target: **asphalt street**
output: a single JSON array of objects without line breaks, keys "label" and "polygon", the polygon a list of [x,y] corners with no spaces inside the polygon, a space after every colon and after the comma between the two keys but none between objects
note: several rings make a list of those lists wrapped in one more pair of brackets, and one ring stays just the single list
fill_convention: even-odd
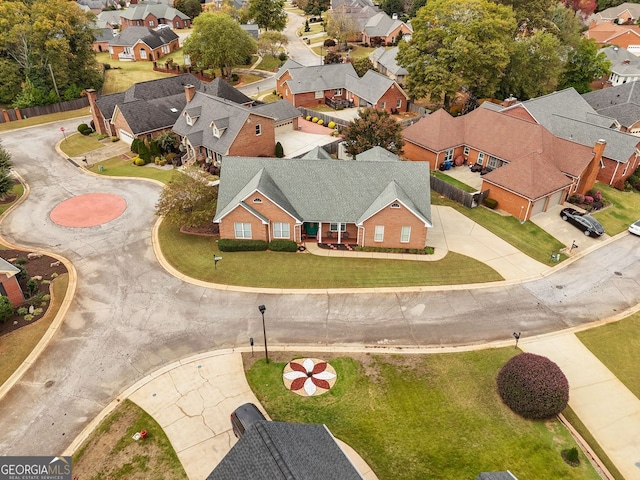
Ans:
[{"label": "asphalt street", "polygon": [[[0,403],[0,455],[50,455],[62,451],[82,429],[117,394],[157,368],[196,353],[226,347],[247,346],[249,337],[261,338],[261,318],[256,306],[265,303],[269,344],[318,345],[423,346],[474,344],[509,338],[514,330],[525,336],[554,331],[607,318],[640,303],[640,252],[636,237],[624,236],[549,276],[518,285],[493,285],[405,291],[391,288],[388,293],[248,293],[213,290],[179,280],[163,270],[154,256],[151,241],[155,205],[161,186],[140,180],[109,179],[92,177],[56,154],[53,145],[60,140],[60,125],[74,132],[78,119],[2,134],[2,145],[12,152],[15,169],[32,188],[29,197],[0,224],[0,233],[5,240],[30,248],[55,252],[72,261],[78,272],[78,290],[63,325],[41,357]],[[126,213],[108,224],[85,229],[59,227],[48,218],[52,209],[63,200],[89,191],[119,194],[127,201]]]}]

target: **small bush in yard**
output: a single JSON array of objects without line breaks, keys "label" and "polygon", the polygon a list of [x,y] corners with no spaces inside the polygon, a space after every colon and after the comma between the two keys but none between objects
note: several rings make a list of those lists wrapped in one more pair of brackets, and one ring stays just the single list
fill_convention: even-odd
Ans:
[{"label": "small bush in yard", "polygon": [[553,417],[563,411],[567,405],[569,397],[569,385],[566,377],[557,365],[546,357],[529,353],[522,353],[508,360],[498,374],[497,379],[498,392],[504,403],[516,413],[527,419],[544,419]]},{"label": "small bush in yard", "polygon": [[483,203],[488,208],[493,209],[497,208],[498,203],[497,200],[490,198],[486,198]]},{"label": "small bush in yard", "polygon": [[319,119],[317,118],[319,117],[313,117],[312,120],[313,123],[317,123]]},{"label": "small bush in yard", "polygon": [[273,251],[284,252],[296,252],[298,246],[295,241],[281,239],[279,240],[272,240],[269,244],[269,250]]},{"label": "small bush in yard", "polygon": [[26,315],[28,313],[28,309],[25,307],[21,307],[17,309],[17,315],[22,316]]},{"label": "small bush in yard", "polygon": [[248,251],[266,251],[268,246],[267,241],[257,240],[249,240],[227,239],[220,239],[218,242],[218,248],[223,252]]},{"label": "small bush in yard", "polygon": [[334,121],[330,121],[327,126],[332,129],[335,128],[336,125]]},{"label": "small bush in yard", "polygon": [[2,323],[12,316],[14,312],[13,306],[9,300],[6,296],[0,296],[0,323]]},{"label": "small bush in yard", "polygon": [[324,123],[325,122],[321,119],[319,119],[317,123],[319,125],[323,125]]},{"label": "small bush in yard", "polygon": [[566,449],[562,450],[561,455],[564,461],[571,466],[575,467],[579,466],[580,462],[579,453],[577,447],[572,447],[574,448]]},{"label": "small bush in yard", "polygon": [[146,162],[141,158],[137,156],[132,160],[132,163],[137,166],[144,166]]},{"label": "small bush in yard", "polygon": [[308,121],[311,121],[312,117],[309,115],[308,115],[304,118]]}]

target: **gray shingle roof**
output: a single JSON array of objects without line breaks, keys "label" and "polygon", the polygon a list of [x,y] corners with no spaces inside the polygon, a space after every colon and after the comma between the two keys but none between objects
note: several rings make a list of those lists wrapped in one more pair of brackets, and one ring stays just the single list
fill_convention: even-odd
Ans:
[{"label": "gray shingle roof", "polygon": [[177,34],[168,28],[162,29],[156,31],[150,28],[141,26],[131,26],[123,30],[110,41],[108,45],[121,46],[133,46],[140,40],[154,50],[179,38]]},{"label": "gray shingle roof", "polygon": [[176,16],[184,20],[190,19],[189,16],[170,6],[165,4],[145,4],[127,8],[120,13],[120,17],[130,20],[142,20],[151,14],[160,19],[164,19],[173,20]]},{"label": "gray shingle roof", "polygon": [[640,14],[640,4],[627,2],[621,4],[617,6],[608,8],[596,14],[599,18],[612,20],[618,17],[622,13],[626,10],[629,11],[633,18],[639,18]]},{"label": "gray shingle roof", "polygon": [[361,79],[357,75],[347,75],[344,87],[361,98],[366,100],[372,104],[376,104],[395,82],[394,80],[386,76],[369,69]]},{"label": "gray shingle roof", "polygon": [[639,139],[632,135],[609,128],[614,124],[613,119],[599,115],[575,89],[569,88],[517,104],[506,109],[524,106],[537,122],[549,130],[555,135],[588,146],[593,147],[599,139],[604,139],[607,143],[604,153],[605,157],[625,164],[636,149]]},{"label": "gray shingle roof", "polygon": [[355,156],[355,161],[399,161],[399,157],[380,146],[375,146]]},{"label": "gray shingle roof", "polygon": [[258,421],[242,436],[220,463],[208,476],[206,480],[237,480],[241,479],[262,480],[362,480],[363,478],[344,453],[325,425],[300,424],[280,422]]},{"label": "gray shingle roof", "polygon": [[113,25],[120,25],[120,11],[117,10],[113,11],[104,11],[100,12],[97,16],[98,19],[106,22]]},{"label": "gray shingle roof", "polygon": [[284,197],[292,215],[301,221],[316,222],[341,222],[358,223],[364,221],[369,213],[380,210],[396,199],[402,202],[416,214],[427,226],[431,226],[430,187],[429,165],[425,162],[382,162],[288,159],[228,157],[223,160],[217,211],[214,222],[226,215],[255,190],[256,175],[268,176],[272,184],[263,184],[271,187],[262,193],[272,199]]},{"label": "gray shingle roof", "polygon": [[288,70],[290,69],[303,67],[303,65],[291,59],[288,59],[279,69],[275,76],[277,78],[279,78],[284,73]]},{"label": "gray shingle roof", "polygon": [[316,146],[311,150],[301,157],[301,159],[308,160],[332,160],[331,155],[327,151],[320,147]]},{"label": "gray shingle roof", "polygon": [[395,20],[390,17],[385,12],[381,12],[368,19],[368,20],[364,27],[364,31],[368,37],[387,37],[392,31],[401,26],[403,30],[403,33],[411,33],[412,31],[410,27],[399,20]]},{"label": "gray shingle roof", "polygon": [[113,29],[109,27],[102,28],[98,28],[94,30],[94,42],[106,42],[111,41],[114,37]]},{"label": "gray shingle roof", "polygon": [[396,57],[399,49],[397,46],[390,49],[385,49],[384,47],[380,47],[370,54],[370,59],[375,63],[379,64],[392,74],[397,75],[407,75],[408,71],[403,67],[399,66],[396,61]]},{"label": "gray shingle roof", "polygon": [[226,99],[238,104],[251,104],[255,101],[234,87],[230,85],[224,80],[219,77],[209,83],[204,85],[204,92],[212,96]]},{"label": "gray shingle roof", "polygon": [[117,104],[124,102],[125,98],[125,92],[121,92],[112,94],[99,97],[96,102],[103,116],[106,120],[110,120],[112,118],[114,110]]},{"label": "gray shingle roof", "polygon": [[6,274],[7,278],[10,278],[20,272],[20,269],[3,258],[0,258],[0,273]]},{"label": "gray shingle roof", "polygon": [[186,101],[184,93],[150,100],[136,100],[118,105],[118,108],[125,117],[134,135],[137,135],[163,129],[171,128],[177,119]]},{"label": "gray shingle roof", "polygon": [[258,40],[259,36],[259,26],[256,24],[241,24],[240,27],[248,33],[256,40]]},{"label": "gray shingle roof", "polygon": [[352,76],[358,78],[355,70],[351,63],[344,63],[340,64],[333,64],[299,67],[298,68],[292,67],[288,68],[291,78],[286,83],[293,94],[320,91],[341,88],[345,88],[346,80],[346,76]]},{"label": "gray shingle roof", "polygon": [[631,82],[604,89],[593,91],[582,95],[585,100],[599,113],[616,119],[623,126],[628,127],[640,120],[640,84],[637,82]]},{"label": "gray shingle roof", "polygon": [[[199,92],[198,91],[187,105],[189,109],[201,107],[201,115],[193,125],[188,125],[184,114],[180,114],[173,127],[173,131],[183,137],[187,137],[193,147],[203,146],[222,155],[226,155],[235,138],[251,113],[258,115],[264,115],[258,112],[230,101]],[[212,122],[219,128],[225,128],[219,139],[213,135]]]},{"label": "gray shingle roof", "polygon": [[275,122],[279,122],[292,119],[301,116],[301,113],[286,100],[281,100],[271,103],[266,103],[252,107],[252,111],[274,118]]}]

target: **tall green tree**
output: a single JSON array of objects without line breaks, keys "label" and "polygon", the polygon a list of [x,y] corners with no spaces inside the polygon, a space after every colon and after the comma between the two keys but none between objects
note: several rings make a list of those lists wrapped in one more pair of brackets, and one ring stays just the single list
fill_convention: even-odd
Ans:
[{"label": "tall green tree", "polygon": [[557,87],[561,75],[563,71],[564,63],[560,56],[561,46],[559,39],[548,32],[538,31],[528,37],[518,37],[511,55],[511,59],[500,86],[500,94],[504,98],[512,94],[519,99],[524,100],[553,92]]},{"label": "tall green tree", "polygon": [[566,88],[573,87],[580,93],[585,93],[591,91],[590,83],[606,74],[610,73],[611,62],[609,61],[604,52],[599,50],[594,40],[590,39],[582,38],[577,48],[572,50],[569,54],[560,83],[560,88]]},{"label": "tall green tree", "polygon": [[354,156],[373,147],[379,146],[386,149],[395,154],[401,154],[404,143],[401,133],[401,126],[386,110],[378,110],[371,108],[366,108],[359,111],[359,116],[349,123],[343,132],[345,141],[347,144],[346,151],[349,155]]},{"label": "tall green tree", "polygon": [[529,34],[542,29],[546,29],[549,25],[548,18],[549,11],[557,4],[557,0],[497,0],[496,3],[512,7],[516,18],[517,26],[516,30],[518,34]]},{"label": "tall green tree", "polygon": [[288,37],[280,32],[274,31],[268,31],[260,34],[258,41],[258,51],[261,55],[270,54],[275,57],[279,54],[281,48],[286,46],[288,43]]},{"label": "tall green tree", "polygon": [[575,14],[573,10],[565,6],[559,4],[550,11],[548,17],[551,25],[547,31],[558,37],[561,44],[567,51],[571,48],[577,48],[582,37],[582,25],[579,18]]},{"label": "tall green tree", "polygon": [[283,31],[287,22],[287,16],[284,7],[285,0],[249,0],[249,16],[258,24],[260,28],[267,30]]},{"label": "tall green tree", "polygon": [[[15,64],[22,82],[30,82],[30,88],[36,88],[42,92],[41,98],[47,98],[49,91],[57,89],[60,94],[73,84],[81,88],[99,88],[102,84],[102,76],[98,69],[94,53],[91,48],[93,40],[93,14],[83,12],[76,3],[65,0],[32,0],[28,2],[0,0],[0,58],[12,62],[14,67],[8,70],[15,74]],[[7,85],[8,80],[2,71],[4,88],[15,92],[15,86]]]},{"label": "tall green tree", "polygon": [[0,142],[0,199],[2,199],[10,192],[14,185],[14,180],[11,175],[12,163],[12,158],[10,152],[3,148]]},{"label": "tall green tree", "polygon": [[330,0],[305,0],[299,3],[299,7],[303,10],[305,14],[315,16],[321,16],[324,12],[328,10],[330,6]]},{"label": "tall green tree", "polygon": [[216,14],[207,12],[200,15],[194,20],[192,34],[184,41],[184,52],[189,55],[194,63],[203,67],[219,67],[224,77],[230,77],[234,65],[242,64],[249,56],[256,52],[256,43],[250,35],[240,27],[238,23],[226,14]]},{"label": "tall green tree", "polygon": [[372,70],[376,71],[375,67],[369,57],[362,57],[357,59],[352,62],[352,65],[356,71],[359,77],[363,77],[367,72],[368,70]]},{"label": "tall green tree", "polygon": [[464,88],[478,98],[492,96],[497,89],[505,68],[509,62],[516,23],[512,8],[495,4],[487,0],[429,0],[424,8],[420,9],[413,23],[414,31],[411,43],[400,42],[397,63],[408,70],[406,85],[412,98],[430,97],[431,101],[442,102],[448,109],[457,92]]},{"label": "tall green tree", "polygon": [[211,223],[217,206],[218,186],[210,186],[211,177],[208,173],[195,167],[188,167],[183,174],[175,175],[170,183],[163,189],[156,207],[156,214],[164,217],[170,222],[178,226],[202,226]]},{"label": "tall green tree", "polygon": [[202,13],[202,6],[200,0],[174,0],[173,7],[193,19]]},{"label": "tall green tree", "polygon": [[400,14],[404,13],[404,4],[403,0],[383,0],[380,4],[380,8],[389,15],[396,13]]}]

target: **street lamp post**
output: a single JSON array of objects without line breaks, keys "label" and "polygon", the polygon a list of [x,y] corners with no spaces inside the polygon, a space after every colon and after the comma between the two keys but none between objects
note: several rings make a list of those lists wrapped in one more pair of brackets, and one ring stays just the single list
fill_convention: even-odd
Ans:
[{"label": "street lamp post", "polygon": [[263,332],[265,355],[266,363],[269,363],[268,353],[267,342],[265,325],[264,314],[266,310],[266,309],[265,305],[259,305],[258,308],[262,316]]}]

